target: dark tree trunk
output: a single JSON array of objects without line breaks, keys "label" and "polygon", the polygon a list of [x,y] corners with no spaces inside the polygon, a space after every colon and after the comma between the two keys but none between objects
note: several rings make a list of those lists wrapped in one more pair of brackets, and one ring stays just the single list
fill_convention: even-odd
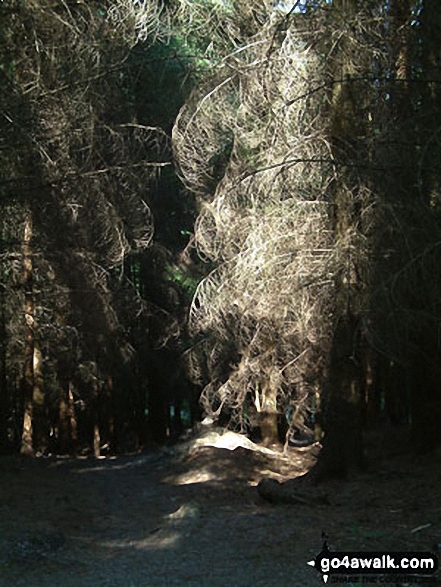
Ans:
[{"label": "dark tree trunk", "polygon": [[173,423],[170,411],[170,406],[176,403],[182,390],[178,389],[179,377],[179,356],[175,350],[171,348],[163,348],[151,352],[149,357],[148,372],[148,378],[149,386],[148,391],[149,413],[149,428],[151,436],[154,442],[163,443],[173,435]]},{"label": "dark tree trunk", "polygon": [[[317,482],[334,477],[345,477],[350,470],[360,468],[363,460],[362,425],[364,383],[360,345],[360,321],[357,313],[362,304],[359,281],[360,270],[358,258],[350,246],[344,245],[340,253],[345,262],[335,280],[336,293],[334,310],[336,321],[330,355],[328,374],[322,399],[323,448],[313,473]],[[354,75],[355,62],[347,62],[347,54],[351,54],[351,41],[342,37],[330,65],[330,72],[335,80],[331,90],[330,141],[336,161],[356,161],[362,154],[363,145],[356,138],[364,133],[358,112],[361,106],[360,99],[355,97],[355,88],[350,82],[350,77]],[[359,209],[354,195],[359,187],[357,177],[353,178],[350,171],[343,166],[338,168],[333,188],[333,218],[336,246],[339,247],[360,224]],[[348,0],[334,0],[333,8],[337,22],[354,19],[356,4]]]},{"label": "dark tree trunk", "polygon": [[168,403],[161,389],[152,390],[151,388],[149,395],[149,427],[153,441],[159,444],[164,444],[167,438],[167,431],[169,422]]},{"label": "dark tree trunk", "polygon": [[78,440],[77,435],[77,425],[75,415],[75,409],[71,387],[69,381],[65,379],[60,381],[60,395],[58,421],[58,451],[62,454],[75,454],[77,447]]},{"label": "dark tree trunk", "polygon": [[[438,303],[435,297],[435,306],[433,310],[433,319],[426,324],[426,330],[422,332],[421,339],[414,342],[415,351],[410,358],[412,401],[412,438],[415,449],[419,452],[428,452],[440,444],[441,394],[440,382],[441,378],[441,346],[439,340],[439,321],[435,320],[438,310]],[[421,143],[429,145],[428,138],[433,136],[434,129],[439,128],[441,123],[441,46],[440,42],[441,22],[440,6],[438,0],[426,0],[422,3],[421,22],[423,55],[422,60],[423,74],[426,81],[423,94],[423,108],[427,118],[426,128],[421,122],[422,130]],[[424,159],[421,163],[422,190],[428,207],[432,206],[432,215],[438,214],[436,220],[439,226],[440,197],[439,192],[439,160],[440,154],[439,143],[427,147]],[[427,287],[428,276],[421,271],[422,286]],[[416,301],[421,303],[421,292],[415,292]],[[430,291],[432,299],[434,294]]]},{"label": "dark tree trunk", "polygon": [[360,469],[363,465],[362,420],[362,404],[363,400],[362,385],[362,372],[359,361],[360,357],[357,351],[357,323],[353,317],[342,318],[336,329],[331,355],[327,388],[324,393],[323,404],[324,437],[322,450],[315,471],[315,478],[318,482],[330,478],[345,477],[350,470]]},{"label": "dark tree trunk", "polygon": [[169,381],[166,379],[172,375],[169,363],[169,352],[166,348],[152,352],[149,358],[148,372],[149,382],[148,396],[149,414],[149,429],[153,441],[157,443],[162,444],[166,441],[169,424],[169,416],[167,392]]},{"label": "dark tree trunk", "polygon": [[172,435],[174,440],[177,440],[183,432],[183,426],[181,414],[182,406],[182,401],[180,397],[175,397],[174,404],[174,412],[172,420],[172,425],[173,431]]},{"label": "dark tree trunk", "polygon": [[432,451],[441,444],[440,433],[441,411],[441,381],[440,356],[436,354],[437,347],[435,340],[433,348],[428,348],[427,341],[420,347],[433,355],[419,353],[414,357],[410,368],[411,372],[412,408],[412,425],[411,432],[412,444],[416,453],[427,453]]},{"label": "dark tree trunk", "polygon": [[137,385],[135,385],[134,394],[134,429],[138,439],[138,443],[141,447],[147,443],[147,426],[146,411],[147,407],[146,394],[146,381],[142,378],[138,377],[137,381]]},{"label": "dark tree trunk", "polygon": [[378,377],[379,367],[379,358],[366,342],[362,349],[363,382],[364,426],[368,428],[372,427],[380,417],[382,405],[381,402],[381,390]]}]

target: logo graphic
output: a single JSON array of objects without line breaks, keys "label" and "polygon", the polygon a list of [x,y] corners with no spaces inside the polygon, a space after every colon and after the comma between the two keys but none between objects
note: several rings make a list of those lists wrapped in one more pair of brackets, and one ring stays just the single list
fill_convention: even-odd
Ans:
[{"label": "logo graphic", "polygon": [[312,560],[307,563],[321,573],[324,583],[328,582],[330,575],[384,575],[388,574],[399,575],[415,575],[426,577],[435,573],[438,568],[438,557],[432,552],[376,552],[330,551],[328,544],[328,536],[322,531],[323,546],[320,553]]}]

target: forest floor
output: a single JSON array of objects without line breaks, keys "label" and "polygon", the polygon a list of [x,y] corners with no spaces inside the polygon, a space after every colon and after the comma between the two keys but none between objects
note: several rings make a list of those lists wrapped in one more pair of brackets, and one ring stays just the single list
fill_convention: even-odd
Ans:
[{"label": "forest floor", "polygon": [[[267,454],[239,446],[235,449],[209,446],[199,440],[174,448],[115,458],[85,459],[42,458],[33,460],[10,457],[0,459],[0,587],[9,587],[311,587],[323,584],[321,577],[315,569],[307,565],[323,548],[322,531],[327,534],[331,551],[430,551],[441,542],[441,454],[418,458],[403,454],[376,462],[372,471],[343,482],[331,482],[319,487],[325,503],[301,503],[294,505],[272,505],[259,496],[256,486],[263,477],[273,477],[282,481],[304,473],[314,462],[316,447]],[[375,580],[392,585],[418,585],[423,581],[382,577]],[[431,585],[441,585],[441,579],[432,578]],[[355,578],[350,584],[361,585]]]}]

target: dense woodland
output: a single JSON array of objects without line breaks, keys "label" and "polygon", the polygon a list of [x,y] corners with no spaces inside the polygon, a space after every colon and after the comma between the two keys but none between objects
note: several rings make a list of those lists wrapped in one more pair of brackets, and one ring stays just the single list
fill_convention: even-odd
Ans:
[{"label": "dense woodland", "polygon": [[386,425],[408,427],[413,449],[428,452],[438,444],[441,415],[441,183],[441,17],[438,0],[343,0],[283,2],[230,0],[108,1],[2,0],[0,14],[0,452],[30,455],[120,453],[178,439],[183,430],[203,416],[270,446],[311,434],[324,445],[313,474],[318,480],[363,467],[365,434]]}]

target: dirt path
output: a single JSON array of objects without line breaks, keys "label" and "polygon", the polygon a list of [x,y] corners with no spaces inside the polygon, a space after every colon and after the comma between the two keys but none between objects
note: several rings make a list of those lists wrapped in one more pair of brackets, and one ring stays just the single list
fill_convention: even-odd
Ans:
[{"label": "dirt path", "polygon": [[[265,475],[274,475],[282,480],[299,473],[312,463],[308,452],[292,451],[288,460],[239,448],[235,450],[202,447],[183,454],[160,452],[114,459],[54,459],[24,460],[9,458],[0,460],[0,587],[159,587],[168,586],[215,587],[312,587],[322,584],[320,576],[306,564],[321,550],[321,532],[328,533],[332,550],[428,550],[441,534],[441,470],[431,462],[399,461],[374,475],[344,484],[329,485],[326,489],[330,505],[277,506],[266,503],[258,496],[255,485]],[[431,523],[428,528],[411,533],[416,527]]]}]

